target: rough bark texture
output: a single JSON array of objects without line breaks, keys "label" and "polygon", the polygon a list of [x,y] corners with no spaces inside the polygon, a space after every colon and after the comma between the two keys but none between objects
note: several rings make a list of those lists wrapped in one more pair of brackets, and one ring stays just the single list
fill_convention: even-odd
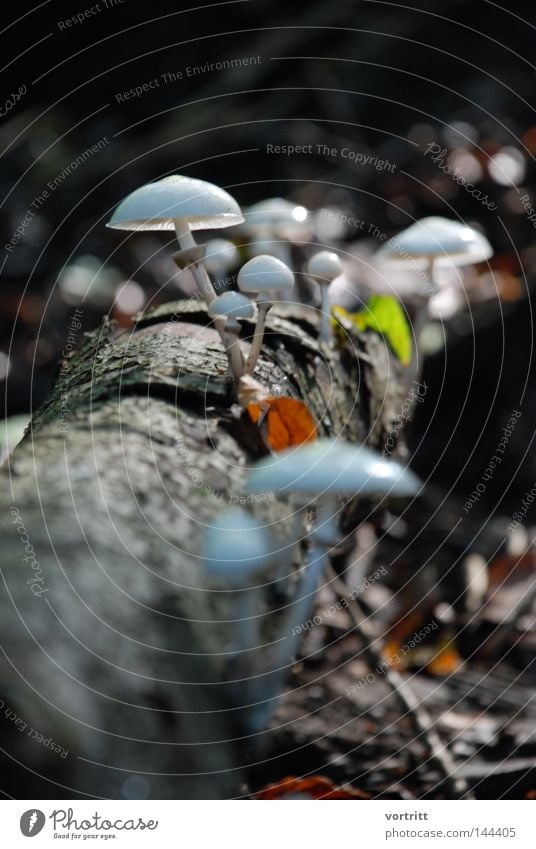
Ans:
[{"label": "rough bark texture", "polygon": [[[284,593],[271,583],[257,593],[254,648],[237,651],[237,629],[233,621],[233,594],[211,589],[200,557],[203,527],[243,495],[242,485],[248,466],[266,451],[257,428],[237,413],[225,355],[202,305],[194,301],[173,303],[142,317],[132,330],[118,334],[111,324],[90,335],[81,351],[63,367],[49,402],[34,416],[31,428],[3,469],[0,521],[4,542],[2,564],[5,598],[0,676],[2,785],[18,797],[228,797],[238,794],[244,768],[259,736],[246,733],[261,724],[270,704],[244,708],[276,693],[296,648],[291,636],[292,606],[299,598],[305,543],[294,545],[292,511],[286,503],[266,498],[248,506],[280,538],[280,556],[288,575]],[[320,433],[362,442],[369,432],[377,445],[400,409],[400,392],[389,352],[373,338],[377,368],[366,362],[350,344],[341,351],[321,350],[310,314],[286,306],[284,315],[271,313],[258,376],[267,387],[305,401],[317,418]],[[251,335],[252,325],[244,322],[243,337]],[[357,345],[366,350],[365,336]]]}]

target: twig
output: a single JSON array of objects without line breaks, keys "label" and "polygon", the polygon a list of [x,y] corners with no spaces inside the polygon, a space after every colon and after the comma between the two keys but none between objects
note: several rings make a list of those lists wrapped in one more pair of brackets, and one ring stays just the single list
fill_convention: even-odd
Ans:
[{"label": "twig", "polygon": [[[408,715],[414,730],[424,741],[428,750],[430,762],[434,764],[442,776],[445,789],[450,798],[470,798],[468,785],[464,778],[455,777],[456,765],[450,753],[441,740],[426,709],[420,704],[416,696],[398,671],[390,667],[385,670],[384,678],[403,711]],[[346,585],[335,572],[332,566],[328,565],[328,575],[335,590],[341,599],[345,600],[346,606],[353,620],[356,631],[362,639],[366,658],[371,668],[386,667],[380,651],[372,644],[378,641],[367,624],[358,603],[349,593]]]}]

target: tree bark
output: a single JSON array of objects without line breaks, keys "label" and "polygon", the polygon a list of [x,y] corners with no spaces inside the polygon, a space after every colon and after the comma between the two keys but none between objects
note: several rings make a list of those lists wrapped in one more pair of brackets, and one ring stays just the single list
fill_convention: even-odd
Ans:
[{"label": "tree bark", "polygon": [[[244,505],[276,533],[287,577],[282,591],[269,582],[255,594],[258,609],[253,646],[238,647],[232,593],[217,591],[208,582],[201,555],[203,531],[224,508],[244,502],[243,483],[248,467],[267,451],[258,429],[238,410],[219,337],[209,326],[204,306],[194,301],[179,301],[142,316],[130,331],[119,333],[110,322],[88,336],[83,348],[63,366],[49,401],[34,415],[29,431],[3,468],[0,520],[4,541],[2,564],[4,614],[0,676],[0,742],[2,749],[2,789],[16,796],[30,798],[86,797],[221,798],[238,795],[249,756],[262,744],[262,722],[294,657],[293,606],[299,603],[306,543],[296,544],[295,523],[287,502],[269,497]],[[286,306],[270,314],[257,377],[271,391],[304,400],[317,420],[319,434],[380,446],[404,396],[391,355],[373,334],[374,362],[366,360],[366,338],[336,351],[319,345],[314,319],[304,308]],[[379,405],[378,382],[386,381],[387,401]],[[243,324],[243,339],[253,336],[253,323]]]}]

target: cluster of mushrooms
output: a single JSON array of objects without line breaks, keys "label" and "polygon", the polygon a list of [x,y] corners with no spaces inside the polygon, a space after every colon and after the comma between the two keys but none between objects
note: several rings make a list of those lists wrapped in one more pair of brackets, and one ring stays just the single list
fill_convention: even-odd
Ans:
[{"label": "cluster of mushrooms", "polygon": [[[240,268],[237,280],[239,291],[226,291],[218,295],[208,273],[211,268],[216,274],[229,268],[236,262],[237,250],[233,243],[226,240],[213,240],[204,246],[196,243],[192,231],[218,229],[244,224],[245,219],[235,199],[221,188],[202,180],[174,175],[143,186],[133,192],[119,204],[107,226],[123,230],[174,230],[181,249],[173,258],[180,269],[188,268],[195,279],[199,295],[207,304],[208,312],[220,334],[234,379],[238,382],[244,374],[253,375],[262,346],[266,314],[275,300],[286,300],[294,285],[294,276],[288,265],[290,258],[288,247],[289,234],[296,238],[307,232],[304,222],[308,211],[280,198],[253,205],[248,212],[248,228],[254,237],[253,246],[254,257]],[[328,342],[330,338],[327,287],[343,271],[338,255],[331,251],[321,251],[310,260],[308,271],[311,277],[322,287],[322,340]],[[246,364],[239,342],[240,320],[254,318],[253,296],[257,306],[257,321],[249,355]]]},{"label": "cluster of mushrooms", "polygon": [[[135,190],[117,208],[107,226],[123,230],[175,230],[181,250],[173,258],[180,269],[189,268],[223,343],[236,387],[253,375],[261,352],[266,316],[275,300],[288,300],[294,284],[288,243],[311,237],[307,210],[279,198],[257,204],[247,211],[247,222],[236,201],[225,190],[204,181],[182,176],[170,176]],[[312,606],[317,583],[331,550],[340,543],[341,533],[337,519],[342,499],[365,497],[387,499],[416,496],[422,484],[411,471],[362,445],[352,445],[340,439],[320,440],[273,454],[255,466],[246,480],[247,493],[270,492],[288,500],[295,516],[295,534],[288,547],[292,548],[302,539],[304,511],[313,501],[319,506],[308,539],[308,550],[300,581],[286,584],[290,597],[286,606],[288,622],[280,650],[283,670],[293,654],[292,626],[305,621]],[[278,561],[278,547],[269,530],[244,509],[236,508],[221,513],[205,534],[204,565],[212,583],[226,591],[232,590],[233,636],[229,651],[239,653],[254,647],[259,587],[273,581],[285,586],[285,564]],[[411,263],[411,269],[420,269],[423,283],[417,299],[416,326],[426,318],[428,301],[438,290],[434,272],[444,263],[459,265],[487,260],[493,253],[487,240],[472,228],[458,222],[434,217],[421,220],[382,246],[377,259],[383,263]],[[232,242],[216,238],[204,246],[196,243],[192,231],[233,227],[248,227],[252,258],[241,267],[237,276],[238,289],[218,294],[208,272],[218,275],[237,264],[238,250]],[[319,344],[331,344],[329,286],[344,273],[340,259],[334,250],[321,250],[308,259],[307,275],[320,286],[321,295]],[[246,360],[239,338],[240,320],[252,319],[257,308],[255,329]],[[269,703],[271,694],[259,692],[260,702]],[[261,726],[266,716],[257,711],[255,724]]]}]

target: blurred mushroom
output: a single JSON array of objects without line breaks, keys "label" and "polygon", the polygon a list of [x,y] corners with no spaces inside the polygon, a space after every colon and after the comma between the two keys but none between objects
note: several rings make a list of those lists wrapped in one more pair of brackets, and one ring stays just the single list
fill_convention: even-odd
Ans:
[{"label": "blurred mushroom", "polygon": [[479,232],[466,224],[434,216],[416,222],[397,236],[390,239],[376,254],[377,259],[386,264],[393,263],[405,263],[412,268],[421,280],[406,299],[415,304],[414,335],[418,347],[420,334],[428,316],[430,298],[438,294],[440,289],[435,278],[435,269],[449,268],[477,263],[487,260],[493,255],[493,251],[487,239]]},{"label": "blurred mushroom", "polygon": [[122,278],[120,271],[113,266],[105,264],[94,255],[82,255],[64,268],[58,277],[57,284],[60,296],[63,302],[71,306],[77,306],[83,303],[90,308],[101,311],[108,310],[114,302],[117,287]]},{"label": "blurred mushroom", "polygon": [[259,521],[241,508],[233,508],[221,514],[205,532],[203,544],[204,567],[212,583],[219,589],[229,591],[229,604],[236,620],[236,635],[233,634],[232,642],[236,651],[244,651],[253,647],[254,639],[254,629],[251,621],[259,617],[262,605],[256,598],[263,575],[272,564],[274,556],[274,544],[267,529],[259,525]]},{"label": "blurred mushroom", "polygon": [[341,496],[360,497],[380,496],[386,498],[415,496],[419,491],[422,483],[410,470],[392,460],[388,460],[365,446],[356,446],[340,440],[319,440],[299,447],[286,450],[263,460],[253,468],[246,482],[246,492],[272,491],[278,495],[300,495],[302,508],[313,498],[320,497],[320,507],[310,537],[312,543],[306,568],[299,615],[307,616],[319,577],[330,549],[340,543],[341,535],[336,518],[338,513],[338,500]]},{"label": "blurred mushroom", "polygon": [[377,253],[377,259],[389,262],[414,262],[414,267],[424,269],[427,273],[426,288],[429,294],[437,294],[438,288],[434,279],[434,266],[460,266],[477,263],[487,260],[494,254],[488,241],[480,232],[463,223],[435,216],[416,222],[397,236],[390,239]]},{"label": "blurred mushroom", "polygon": [[289,243],[309,240],[312,236],[313,229],[307,209],[282,198],[272,198],[256,203],[244,211],[245,222],[241,229],[250,239],[250,253],[254,256],[262,254],[270,254],[292,267],[292,258]]},{"label": "blurred mushroom", "polygon": [[237,248],[234,243],[229,240],[223,239],[213,239],[206,243],[205,248],[205,265],[208,271],[216,275],[224,274],[235,268],[239,261],[240,256]]},{"label": "blurred mushroom", "polygon": [[320,287],[321,291],[321,324],[320,339],[327,344],[331,340],[330,323],[330,302],[328,292],[328,288],[333,281],[342,274],[343,270],[341,261],[337,254],[331,251],[321,251],[310,258],[307,265],[307,272]]}]

